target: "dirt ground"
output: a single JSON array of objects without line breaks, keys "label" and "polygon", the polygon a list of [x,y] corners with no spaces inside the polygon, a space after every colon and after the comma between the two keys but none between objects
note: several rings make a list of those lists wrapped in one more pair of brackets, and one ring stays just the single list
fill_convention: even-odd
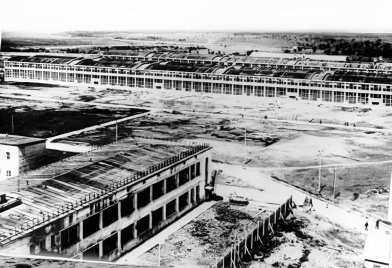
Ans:
[{"label": "dirt ground", "polygon": [[315,212],[306,212],[303,208],[299,208],[294,212],[295,216],[287,220],[286,223],[281,223],[275,231],[273,238],[255,251],[256,255],[262,258],[255,260],[247,267],[254,268],[281,267],[310,267],[314,268],[325,267],[361,267],[361,256],[364,244],[364,240],[355,233],[345,230],[342,227],[323,218]]},{"label": "dirt ground", "polygon": [[[366,215],[386,218],[391,166],[391,133],[378,131],[378,129],[392,129],[392,113],[388,108],[376,107],[370,109],[344,107],[334,104],[327,104],[282,98],[277,99],[230,96],[164,91],[132,91],[85,89],[61,87],[26,87],[21,89],[14,86],[3,86],[1,90],[3,94],[24,94],[44,98],[55,96],[59,99],[78,100],[94,97],[93,102],[117,104],[125,104],[168,109],[181,112],[173,113],[157,113],[119,125],[119,137],[132,135],[162,138],[172,140],[208,142],[213,146],[213,159],[214,163],[256,169],[272,179],[283,181],[327,200],[331,200],[340,207]],[[360,259],[358,254],[363,247],[363,237],[359,238],[355,234],[315,213],[310,214],[300,213],[292,228],[299,228],[314,239],[294,237],[290,228],[282,231],[284,239],[278,236],[281,246],[273,251],[263,264],[254,263],[255,267],[270,267],[277,262],[286,263],[283,255],[288,255],[286,247],[292,247],[290,240],[298,241],[291,258],[294,264],[301,258],[310,259],[303,262],[301,267],[355,267]],[[103,130],[83,133],[67,139],[94,143],[108,143],[114,138],[114,127]],[[227,176],[220,182],[252,188],[252,183],[246,182]],[[191,229],[183,228],[181,235],[189,240],[199,243],[201,238],[189,236]],[[184,260],[185,253],[180,250],[178,256],[167,259],[167,263],[178,258],[178,263]],[[183,240],[174,238],[168,245],[168,250],[175,250],[175,244]],[[357,126],[374,127],[372,131],[360,130],[352,126],[354,122]],[[288,120],[294,124],[278,121],[262,120],[266,116],[271,118]],[[325,246],[312,246],[315,239],[326,242]],[[260,121],[244,119],[242,115],[247,116],[259,117]],[[321,162],[320,185],[322,190],[318,192],[319,170],[320,158]],[[316,232],[317,224],[325,228],[325,232]],[[325,123],[337,124],[342,127],[326,127]],[[188,259],[189,263],[198,263],[197,259]],[[191,242],[189,247],[191,252],[196,250]],[[297,122],[311,122],[307,125],[295,124]],[[154,260],[152,252],[146,260]],[[336,178],[334,195],[333,189],[335,174]],[[351,126],[345,127],[344,122],[349,122]],[[337,251],[340,257],[335,261]]]}]

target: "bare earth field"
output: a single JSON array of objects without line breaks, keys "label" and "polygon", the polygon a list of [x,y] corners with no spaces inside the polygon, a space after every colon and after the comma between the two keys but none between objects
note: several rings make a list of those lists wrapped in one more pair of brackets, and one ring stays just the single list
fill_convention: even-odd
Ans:
[{"label": "bare earth field", "polygon": [[[370,110],[327,104],[282,98],[256,98],[163,91],[134,90],[130,91],[58,87],[23,87],[12,85],[1,85],[0,94],[13,94],[16,98],[21,96],[70,100],[90,99],[89,103],[125,104],[143,107],[159,108],[177,112],[157,112],[142,118],[120,124],[118,128],[120,138],[131,135],[174,140],[208,142],[214,147],[213,160],[217,166],[223,164],[237,170],[243,167],[255,170],[270,178],[288,183],[321,198],[328,200],[347,210],[375,217],[386,218],[391,165],[391,133],[380,130],[392,130],[392,112],[386,108],[375,107]],[[316,212],[309,214],[299,208],[290,226],[282,227],[275,239],[276,246],[271,246],[263,263],[253,263],[252,267],[293,267],[301,261],[303,267],[358,267],[364,239],[351,230],[330,221]],[[226,249],[219,240],[214,244],[203,243],[203,237],[194,234],[196,220],[173,235],[162,248],[163,264],[176,263],[209,264],[189,253],[221,253]],[[114,126],[103,130],[87,132],[66,138],[67,140],[89,142],[95,145],[114,141]],[[219,184],[259,189],[250,181],[227,174],[218,179]],[[215,222],[216,208],[211,208],[209,212],[200,216]],[[156,261],[153,257],[157,249],[153,248],[142,261]],[[321,149],[321,192],[318,191],[320,151]],[[218,229],[206,224],[210,231],[224,233],[222,228]],[[181,246],[180,236],[185,237],[191,242]],[[1,105],[18,105],[23,103],[9,102],[7,98]],[[355,123],[358,127],[345,127],[344,122]],[[359,126],[374,127],[371,131],[358,129]],[[333,184],[336,166],[335,196],[333,196]],[[224,241],[231,240],[227,232]],[[328,123],[338,126],[324,126]],[[178,253],[166,255],[169,251]],[[246,117],[256,117],[260,119],[250,119]],[[268,120],[263,120],[266,115]]]}]

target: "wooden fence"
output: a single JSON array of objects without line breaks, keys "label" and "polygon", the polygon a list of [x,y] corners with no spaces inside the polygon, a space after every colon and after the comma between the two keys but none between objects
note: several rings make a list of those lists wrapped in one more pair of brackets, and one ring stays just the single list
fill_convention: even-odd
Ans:
[{"label": "wooden fence", "polygon": [[246,254],[251,255],[251,252],[257,243],[261,243],[261,238],[268,235],[270,232],[274,233],[274,226],[280,221],[285,221],[286,217],[291,213],[292,209],[292,197],[291,197],[266,218],[262,222],[258,222],[254,228],[249,234],[245,235],[245,238],[241,241],[236,242],[229,251],[221,260],[216,262],[217,263],[211,267],[216,268],[232,268],[243,267],[242,259]]}]

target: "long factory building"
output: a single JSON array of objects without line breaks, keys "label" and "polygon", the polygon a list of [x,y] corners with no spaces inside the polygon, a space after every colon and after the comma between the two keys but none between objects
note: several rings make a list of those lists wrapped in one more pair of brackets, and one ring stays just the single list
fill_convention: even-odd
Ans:
[{"label": "long factory building", "polygon": [[25,53],[9,55],[4,61],[5,75],[5,82],[25,82],[55,84],[67,86],[80,86],[125,89],[177,90],[210,94],[242,95],[254,97],[265,97],[269,98],[282,97],[294,98],[311,101],[386,106],[392,106],[392,64],[380,62],[348,62],[347,57],[342,56],[281,54],[253,52],[249,57],[188,54],[158,53],[152,52],[144,54],[128,56],[116,55],[78,55],[56,54],[29,54]]},{"label": "long factory building", "polygon": [[[28,185],[23,180],[17,188],[1,194],[0,203],[0,252],[11,254],[53,256],[89,260],[114,261],[207,199],[211,192],[211,147],[207,144],[188,144],[168,143],[164,141],[144,140],[130,138],[119,143],[103,147],[86,154],[81,154],[63,162],[63,167],[72,167],[72,169],[48,179],[40,180],[31,179]],[[1,191],[10,186],[10,180],[0,182]]]}]

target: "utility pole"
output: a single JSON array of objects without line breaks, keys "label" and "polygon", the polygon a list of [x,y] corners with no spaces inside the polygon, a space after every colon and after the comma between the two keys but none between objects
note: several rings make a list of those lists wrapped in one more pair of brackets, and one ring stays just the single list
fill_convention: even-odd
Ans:
[{"label": "utility pole", "polygon": [[333,196],[332,197],[334,201],[335,198],[335,194],[336,180],[336,165],[334,171],[334,175],[333,190]]},{"label": "utility pole", "polygon": [[116,117],[116,130],[115,128],[116,132],[116,138],[115,136],[116,140],[115,138],[117,144],[118,137],[118,133],[117,120],[117,115]]},{"label": "utility pole", "polygon": [[14,134],[14,122],[13,117],[13,113],[11,110],[11,133]]},{"label": "utility pole", "polygon": [[245,127],[245,148],[247,144],[247,132]]},{"label": "utility pole", "polygon": [[321,190],[321,149],[319,152],[319,179],[318,188],[318,192],[322,191]]}]

